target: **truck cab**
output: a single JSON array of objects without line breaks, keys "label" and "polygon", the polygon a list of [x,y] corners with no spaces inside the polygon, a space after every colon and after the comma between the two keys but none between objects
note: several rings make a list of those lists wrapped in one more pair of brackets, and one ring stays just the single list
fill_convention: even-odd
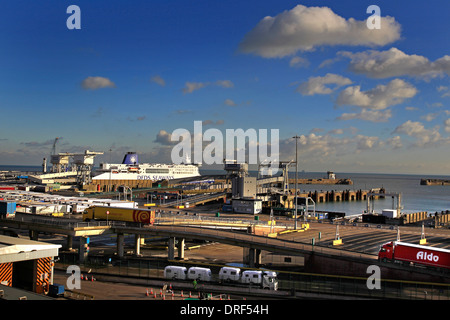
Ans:
[{"label": "truck cab", "polygon": [[274,277],[267,275],[263,275],[262,280],[262,287],[263,289],[267,289],[277,291],[278,287],[278,280]]},{"label": "truck cab", "polygon": [[388,260],[392,260],[394,256],[394,244],[393,242],[389,242],[384,244],[383,244],[380,249],[378,255],[378,260],[384,262]]}]

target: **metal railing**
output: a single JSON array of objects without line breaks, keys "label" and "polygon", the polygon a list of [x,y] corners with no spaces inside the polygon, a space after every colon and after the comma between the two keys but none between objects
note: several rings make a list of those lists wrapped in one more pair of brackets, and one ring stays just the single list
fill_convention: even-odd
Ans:
[{"label": "metal railing", "polygon": [[[145,228],[148,224],[133,222],[118,221],[112,220],[106,221],[102,220],[92,221],[75,221],[63,218],[51,217],[20,216],[20,218],[16,217],[15,221],[29,222],[64,227],[68,229],[74,228],[93,227],[126,227],[124,226],[130,227]],[[214,217],[197,214],[184,215],[170,212],[170,213],[157,214],[154,225],[164,224],[165,225],[170,222],[176,225],[203,222],[212,224],[216,223],[220,225],[223,224],[243,224],[251,226],[252,225],[268,225],[267,221],[245,219],[233,218],[226,218]],[[287,227],[287,225],[278,223],[277,225]]]}]

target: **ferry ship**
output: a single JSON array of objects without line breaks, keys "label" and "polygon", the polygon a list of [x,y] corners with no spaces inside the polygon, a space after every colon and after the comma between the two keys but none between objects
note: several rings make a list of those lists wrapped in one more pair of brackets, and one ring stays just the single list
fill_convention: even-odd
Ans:
[{"label": "ferry ship", "polygon": [[186,164],[161,164],[145,163],[139,164],[137,154],[133,152],[129,152],[125,155],[121,164],[100,163],[99,174],[91,178],[94,180],[151,180],[153,181],[168,180],[200,176],[199,169],[197,164],[190,164],[190,158],[185,159]]}]

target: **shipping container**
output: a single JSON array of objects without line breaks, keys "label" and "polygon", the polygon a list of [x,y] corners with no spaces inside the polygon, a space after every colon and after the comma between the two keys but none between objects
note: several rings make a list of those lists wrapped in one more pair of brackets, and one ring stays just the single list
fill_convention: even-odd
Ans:
[{"label": "shipping container", "polygon": [[379,261],[392,261],[390,262],[398,261],[411,263],[439,268],[445,268],[450,269],[450,250],[445,249],[407,243],[395,241],[383,244],[379,252],[378,257]]},{"label": "shipping container", "polygon": [[83,211],[83,221],[96,220],[120,221],[133,222],[138,222],[142,223],[153,224],[155,219],[155,209],[124,208],[120,207],[98,206],[92,206]]}]

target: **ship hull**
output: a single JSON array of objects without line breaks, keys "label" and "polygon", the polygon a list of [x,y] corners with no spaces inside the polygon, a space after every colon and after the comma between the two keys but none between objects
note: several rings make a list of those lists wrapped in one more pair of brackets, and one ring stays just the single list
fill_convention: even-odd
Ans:
[{"label": "ship hull", "polygon": [[154,174],[154,175],[147,174],[133,173],[114,173],[106,172],[98,175],[92,178],[94,180],[149,180],[154,181],[167,180],[171,180],[185,178],[200,176],[200,174],[178,174],[158,175]]}]

